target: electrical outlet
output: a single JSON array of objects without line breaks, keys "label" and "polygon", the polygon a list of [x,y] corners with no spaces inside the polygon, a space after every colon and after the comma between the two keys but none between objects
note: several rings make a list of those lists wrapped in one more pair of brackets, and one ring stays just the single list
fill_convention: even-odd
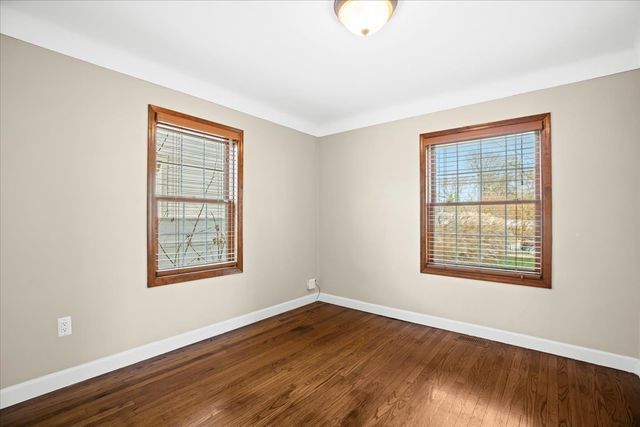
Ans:
[{"label": "electrical outlet", "polygon": [[58,318],[58,335],[59,337],[71,335],[72,333],[72,321],[71,316],[65,316],[67,317]]},{"label": "electrical outlet", "polygon": [[317,279],[315,278],[311,278],[313,279],[309,279],[307,283],[307,290],[312,290],[316,288],[317,284]]}]

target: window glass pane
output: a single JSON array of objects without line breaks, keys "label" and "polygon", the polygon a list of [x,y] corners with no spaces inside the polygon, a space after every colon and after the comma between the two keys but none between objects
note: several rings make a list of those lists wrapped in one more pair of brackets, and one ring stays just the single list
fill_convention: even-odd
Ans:
[{"label": "window glass pane", "polygon": [[227,174],[227,143],[216,139],[158,126],[156,132],[156,195],[208,198],[222,200],[228,195],[228,183],[225,178]]},{"label": "window glass pane", "polygon": [[429,179],[431,194],[428,203],[433,204],[428,211],[431,226],[430,263],[527,272],[540,271],[540,256],[541,252],[539,186],[536,182],[539,150],[539,131],[523,133],[429,146]]},{"label": "window glass pane", "polygon": [[495,137],[438,146],[432,148],[433,161],[430,167],[435,168],[431,181],[431,189],[436,203],[455,202],[471,202],[505,200],[533,200],[537,198],[535,181],[536,175],[537,132],[529,132],[520,134]]},{"label": "window glass pane", "polygon": [[158,201],[158,269],[163,270],[197,266],[207,264],[223,263],[235,260],[233,237],[234,230],[229,228],[229,215],[230,209],[226,203],[191,203],[168,201]]}]

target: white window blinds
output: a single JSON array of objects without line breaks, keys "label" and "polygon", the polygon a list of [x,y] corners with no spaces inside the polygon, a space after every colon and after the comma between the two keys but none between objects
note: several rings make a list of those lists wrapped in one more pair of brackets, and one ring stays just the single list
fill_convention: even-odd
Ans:
[{"label": "white window blinds", "polygon": [[518,274],[536,276],[541,275],[542,253],[542,231],[540,149],[540,130],[521,133],[426,146],[427,211],[427,263],[433,266],[463,268],[491,271],[506,271]]},{"label": "white window blinds", "polygon": [[157,123],[155,133],[155,198],[157,205],[157,235],[156,262],[158,271],[171,270],[210,265],[221,265],[235,262],[237,258],[237,218],[238,160],[237,141],[163,123]]}]

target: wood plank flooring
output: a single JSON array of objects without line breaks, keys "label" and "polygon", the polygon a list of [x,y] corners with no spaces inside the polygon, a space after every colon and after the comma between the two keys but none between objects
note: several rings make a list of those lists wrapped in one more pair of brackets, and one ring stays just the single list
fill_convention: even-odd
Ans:
[{"label": "wood plank flooring", "polygon": [[509,426],[640,426],[640,379],[632,374],[560,357],[374,315],[323,303],[315,303],[246,327],[51,393],[0,411],[0,425],[212,425],[229,426],[260,425],[293,426],[338,425]]}]

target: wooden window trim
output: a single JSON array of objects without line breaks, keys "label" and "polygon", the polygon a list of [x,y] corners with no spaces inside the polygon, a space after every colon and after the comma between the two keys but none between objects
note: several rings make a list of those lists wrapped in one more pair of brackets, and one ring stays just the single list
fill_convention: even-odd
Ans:
[{"label": "wooden window trim", "polygon": [[[425,133],[420,135],[420,250],[420,273],[449,276],[511,284],[537,287],[550,289],[552,285],[552,195],[551,160],[551,138],[550,113],[536,115],[440,131]],[[541,189],[541,212],[542,216],[541,233],[542,258],[540,275],[535,274],[511,273],[507,271],[490,270],[472,267],[444,266],[429,264],[429,253],[433,243],[429,237],[429,228],[427,200],[427,173],[433,173],[435,168],[427,166],[427,150],[428,146],[524,132],[540,130],[540,154],[538,158],[542,161],[540,181]]]},{"label": "wooden window trim", "polygon": [[[243,131],[189,115],[153,105],[148,105],[148,141],[147,188],[147,287],[153,287],[239,273],[243,271],[242,205],[243,196]],[[183,201],[189,198],[155,195],[156,164],[155,145],[155,130],[158,122],[168,123],[179,127],[198,131],[219,136],[237,141],[237,200],[235,204],[229,204],[230,213],[237,213],[236,223],[229,221],[229,227],[235,227],[235,234],[237,241],[237,248],[236,261],[217,265],[205,265],[169,270],[158,271],[157,266],[158,225],[157,216],[157,200],[178,200]],[[190,198],[196,202],[203,201],[197,198]]]}]

